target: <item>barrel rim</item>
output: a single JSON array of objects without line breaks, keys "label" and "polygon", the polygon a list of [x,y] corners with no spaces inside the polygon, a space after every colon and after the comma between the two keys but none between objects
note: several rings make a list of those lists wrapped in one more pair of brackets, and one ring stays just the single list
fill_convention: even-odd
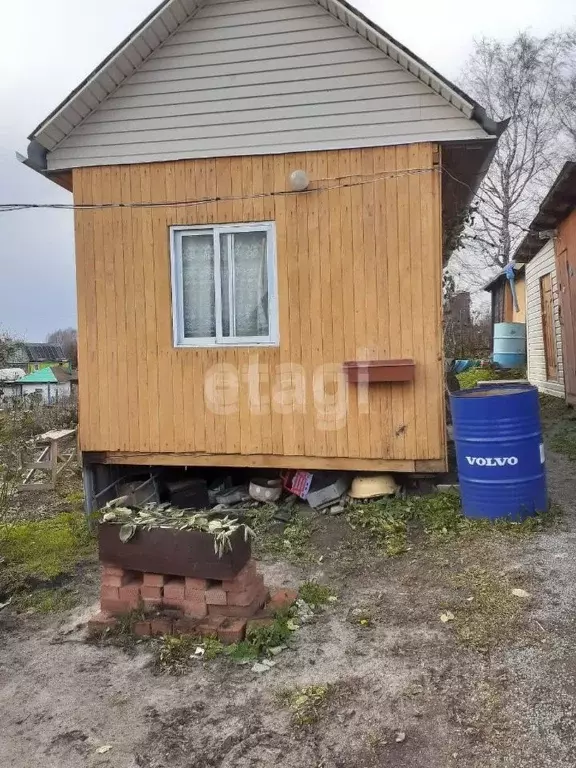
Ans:
[{"label": "barrel rim", "polygon": [[512,385],[503,386],[502,390],[489,387],[477,387],[450,392],[450,399],[469,398],[479,399],[483,397],[506,396],[512,397],[517,395],[524,394],[538,393],[537,387],[530,384]]}]

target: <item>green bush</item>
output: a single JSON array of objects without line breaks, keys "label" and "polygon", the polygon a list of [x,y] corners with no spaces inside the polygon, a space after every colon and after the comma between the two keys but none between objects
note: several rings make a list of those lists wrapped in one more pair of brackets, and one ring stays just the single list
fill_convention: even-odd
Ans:
[{"label": "green bush", "polygon": [[516,369],[504,369],[492,367],[485,367],[481,368],[473,368],[456,375],[462,389],[467,389],[475,387],[478,382],[486,381],[509,380],[526,379],[526,370],[522,368]]},{"label": "green bush", "polygon": [[489,368],[473,368],[457,375],[457,378],[460,384],[461,389],[465,389],[474,388],[478,382],[495,380],[498,378],[496,370]]}]

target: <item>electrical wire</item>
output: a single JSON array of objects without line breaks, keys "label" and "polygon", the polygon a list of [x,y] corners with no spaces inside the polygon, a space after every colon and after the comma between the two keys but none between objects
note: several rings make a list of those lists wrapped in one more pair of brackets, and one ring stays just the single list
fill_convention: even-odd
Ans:
[{"label": "electrical wire", "polygon": [[57,210],[81,210],[136,209],[186,207],[192,207],[209,204],[234,202],[258,199],[282,197],[332,191],[338,189],[352,188],[390,179],[406,177],[438,172],[439,167],[428,167],[399,171],[383,172],[361,180],[344,182],[344,179],[358,178],[362,174],[352,174],[331,179],[319,179],[314,181],[337,181],[342,183],[325,186],[307,188],[304,192],[290,191],[283,191],[259,193],[247,195],[213,197],[187,201],[143,202],[77,204],[71,203],[10,203],[0,204],[0,213],[28,210],[48,209]]}]

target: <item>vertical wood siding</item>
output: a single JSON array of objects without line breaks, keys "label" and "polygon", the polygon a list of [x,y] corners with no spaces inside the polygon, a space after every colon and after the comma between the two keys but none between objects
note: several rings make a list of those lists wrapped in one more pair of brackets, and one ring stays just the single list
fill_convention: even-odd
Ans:
[{"label": "vertical wood siding", "polygon": [[[158,452],[428,460],[441,460],[445,457],[442,341],[441,334],[441,210],[439,173],[433,168],[434,144],[386,148],[183,161],[142,165],[84,168],[73,171],[75,203],[160,203],[221,198],[192,206],[76,210],[76,240],[79,312],[81,446],[84,451]],[[169,239],[169,226],[274,220],[276,224],[280,335],[280,347],[258,348],[185,349],[173,347]],[[314,408],[313,374],[319,366],[357,359],[413,358],[416,363],[416,383],[370,385],[367,402],[358,402],[356,385],[347,386],[348,417],[339,425],[332,413],[321,415]],[[306,376],[306,409],[280,413],[264,401],[258,414],[250,412],[244,375],[249,365],[259,366],[262,396],[272,398],[280,364],[300,364]],[[214,414],[204,406],[204,380],[210,369],[217,364],[233,364],[240,374],[239,407],[229,415]],[[250,197],[255,194],[286,191],[289,173],[303,166],[313,180],[312,191],[298,195]],[[374,182],[374,174],[430,168],[426,173],[383,177]],[[337,187],[338,181],[319,181],[342,178],[353,185]]]},{"label": "vertical wood siding", "polygon": [[573,210],[561,223],[558,229],[558,237],[556,243],[556,264],[560,302],[562,337],[562,350],[564,366],[564,382],[566,399],[569,404],[576,405],[576,258],[576,210]]},{"label": "vertical wood siding", "polygon": [[[541,392],[555,396],[564,397],[564,380],[561,327],[560,323],[558,287],[555,262],[554,244],[551,239],[526,266],[526,311],[527,335],[528,378]],[[542,318],[542,300],[540,286],[541,277],[550,274],[552,287],[554,314],[554,333],[556,346],[557,381],[551,381],[547,380],[544,332]]]},{"label": "vertical wood siding", "polygon": [[475,120],[469,119],[455,106],[315,2],[308,0],[210,0],[149,56],[147,60],[47,155],[50,170],[80,166],[148,162],[190,158],[263,154],[449,140],[483,139],[488,136]]}]

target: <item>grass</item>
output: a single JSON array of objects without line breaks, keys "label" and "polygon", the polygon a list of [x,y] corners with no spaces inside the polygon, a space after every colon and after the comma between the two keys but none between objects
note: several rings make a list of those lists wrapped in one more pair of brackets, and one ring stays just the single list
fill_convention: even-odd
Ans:
[{"label": "grass", "polygon": [[15,596],[12,605],[16,610],[22,612],[27,611],[42,614],[48,614],[64,612],[73,608],[78,604],[78,595],[71,590],[64,588],[58,589],[41,589],[28,593],[20,593]]},{"label": "grass", "polygon": [[333,686],[329,685],[310,685],[283,691],[280,695],[281,702],[289,708],[291,712],[291,717],[293,725],[300,727],[309,726],[317,722],[321,717],[333,692]]},{"label": "grass", "polygon": [[65,512],[51,518],[35,521],[26,521],[3,524],[0,528],[0,554],[4,560],[0,572],[0,594],[5,595],[25,590],[31,586],[50,582],[59,577],[73,572],[79,563],[91,557],[95,551],[95,541],[90,532],[84,515],[79,512]]},{"label": "grass", "polygon": [[548,444],[552,451],[563,455],[572,460],[576,460],[576,411],[565,403],[563,399],[546,395],[540,395],[540,412]]},{"label": "grass", "polygon": [[467,519],[462,514],[459,494],[455,490],[421,496],[416,496],[405,498],[395,497],[368,503],[352,505],[348,510],[347,517],[349,524],[355,529],[365,529],[388,556],[400,555],[411,547],[410,533],[423,532],[428,543],[437,543],[459,537],[487,534],[494,532],[521,535],[540,530],[548,525],[556,518],[558,510],[528,518],[520,524],[504,520],[496,521]]},{"label": "grass", "polygon": [[478,567],[472,567],[453,577],[453,584],[461,589],[466,598],[463,606],[453,609],[455,617],[453,625],[459,640],[462,644],[481,652],[486,652],[508,640],[515,638],[519,632],[522,619],[529,602],[524,598],[513,596],[511,582],[499,573],[495,573]]},{"label": "grass", "polygon": [[570,418],[559,423],[552,427],[549,433],[548,444],[551,450],[561,454],[572,460],[576,460],[576,415],[571,414]]},{"label": "grass", "polygon": [[299,593],[299,598],[308,604],[313,609],[321,606],[333,601],[334,597],[334,592],[327,586],[319,584],[314,581],[307,581],[300,586]]},{"label": "grass", "polygon": [[302,563],[314,561],[317,555],[311,544],[312,528],[312,522],[300,514],[295,510],[289,523],[285,525],[282,531],[277,532],[274,517],[278,509],[270,504],[249,511],[246,517],[248,523],[255,533],[253,548],[257,556],[281,557],[291,562]]}]

